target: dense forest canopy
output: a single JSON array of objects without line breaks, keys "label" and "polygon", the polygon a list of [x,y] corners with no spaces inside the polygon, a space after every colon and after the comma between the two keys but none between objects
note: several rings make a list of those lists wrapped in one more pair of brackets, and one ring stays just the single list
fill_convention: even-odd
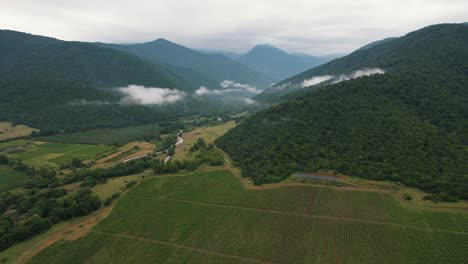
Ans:
[{"label": "dense forest canopy", "polygon": [[[333,170],[349,175],[378,180],[400,181],[409,186],[419,188],[434,194],[434,199],[468,198],[468,67],[468,25],[436,25],[409,34],[400,41],[394,40],[375,46],[364,52],[371,52],[374,57],[373,61],[382,63],[367,66],[389,65],[388,71],[384,74],[360,78],[324,87],[293,99],[256,114],[243,122],[217,141],[217,145],[227,151],[240,165],[245,176],[251,176],[257,184],[279,181],[297,171]],[[322,75],[327,69],[346,70],[347,63],[341,64],[336,60],[311,71]],[[355,69],[364,65],[353,65],[349,69]],[[355,58],[358,54],[354,52],[351,56]],[[352,61],[346,57],[342,61]]]},{"label": "dense forest canopy", "polygon": [[[64,41],[12,31],[2,30],[0,34],[0,97],[0,120],[29,125],[42,130],[61,130],[70,131],[87,130],[102,127],[119,127],[171,120],[184,116],[197,114],[206,115],[216,115],[238,110],[246,105],[232,102],[230,107],[223,107],[224,100],[191,96],[194,90],[200,88],[158,64],[144,61],[133,55],[89,43]],[[143,105],[136,104],[128,105],[119,104],[122,94],[116,92],[116,87],[125,87],[132,84],[148,87],[175,89],[176,93],[187,93],[186,97],[175,104]]]},{"label": "dense forest canopy", "polygon": [[432,63],[434,68],[441,64],[448,66],[452,65],[458,68],[461,73],[467,73],[467,69],[462,67],[463,60],[467,61],[466,52],[466,36],[467,24],[443,24],[441,25],[433,25],[411,33],[399,38],[390,38],[371,43],[345,57],[340,58],[297,75],[282,81],[271,87],[255,97],[256,100],[263,102],[274,103],[292,97],[306,93],[320,85],[313,86],[305,88],[299,85],[306,80],[319,76],[349,74],[358,70],[374,68],[380,68],[387,72],[391,72],[402,67],[415,68],[424,63]]}]

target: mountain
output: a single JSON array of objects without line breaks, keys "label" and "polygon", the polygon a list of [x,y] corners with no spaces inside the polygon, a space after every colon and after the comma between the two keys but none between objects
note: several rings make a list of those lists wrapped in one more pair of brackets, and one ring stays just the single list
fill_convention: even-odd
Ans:
[{"label": "mountain", "polygon": [[[98,44],[135,55],[145,60],[156,63],[189,69],[193,72],[197,72],[201,76],[216,81],[218,84],[225,80],[231,80],[240,83],[249,84],[264,88],[277,80],[263,74],[253,71],[247,67],[220,54],[207,54],[187,48],[164,39],[158,39],[154,41],[140,44],[125,45],[113,44]],[[190,78],[185,75],[185,72],[175,72],[186,78]],[[200,82],[198,86],[207,86],[205,82]],[[219,87],[207,87],[213,89]]]},{"label": "mountain", "polygon": [[364,46],[359,49],[362,50],[363,50],[371,48],[377,45],[381,44],[394,40],[399,39],[395,37],[388,37],[390,38],[386,38],[381,40],[375,41]]},{"label": "mountain", "polygon": [[198,49],[198,51],[203,53],[210,54],[220,54],[225,56],[235,61],[238,61],[239,59],[243,54],[235,52],[230,51],[218,50],[202,49]]},{"label": "mountain", "polygon": [[289,54],[282,50],[270,45],[258,45],[238,59],[239,61],[256,71],[260,72],[278,79],[284,79],[326,62],[325,60],[320,58],[302,54],[298,55]]},{"label": "mountain", "polygon": [[[425,32],[438,29],[429,27],[423,31],[417,31],[400,38],[390,38],[372,43],[346,56],[309,70],[280,82],[265,90],[255,98],[256,100],[270,103],[280,101],[285,98],[292,97],[305,93],[317,87],[325,85],[331,82],[336,82],[341,77],[351,78],[354,75],[364,74],[366,70],[374,70],[381,69],[387,72],[393,71],[396,67],[400,67],[416,61],[414,60],[427,60],[434,55],[430,52],[436,52],[435,57],[439,56],[438,52],[445,51],[450,42],[442,43],[435,43],[438,49],[429,49],[427,42],[422,40],[421,32]],[[321,80],[328,76],[334,76],[327,82]],[[436,63],[431,61],[429,63]]]},{"label": "mountain", "polygon": [[[133,105],[123,105],[119,103],[123,95],[116,91],[115,87],[125,87],[131,84],[153,87],[172,88],[178,93],[191,92],[195,87],[162,66],[144,61],[133,55],[88,43],[63,41],[56,39],[5,30],[1,30],[0,38],[0,119],[29,125],[36,128],[60,130],[76,130],[100,127],[119,126],[151,122],[180,115],[185,111],[196,111],[205,105],[198,106],[193,102],[188,101],[180,104],[148,106]],[[186,104],[193,104],[189,108]]]},{"label": "mountain", "polygon": [[332,59],[328,59],[328,55],[327,57],[321,57],[313,56],[308,54],[302,53],[292,53],[294,54],[290,54],[298,58],[299,58],[305,62],[306,64],[311,65],[308,69],[312,68],[310,67],[315,67],[325,63],[331,60]]},{"label": "mountain", "polygon": [[445,24],[432,26],[410,33],[405,36],[349,55],[287,80],[292,83],[316,76],[327,74],[349,73],[365,67],[381,67],[386,73],[347,80],[313,89],[305,95],[297,96],[258,113],[242,122],[215,143],[224,150],[241,166],[243,175],[250,177],[258,184],[279,181],[295,172],[336,171],[348,175],[370,179],[397,181],[433,194],[428,199],[445,200],[468,199],[468,77],[468,26],[461,24]]}]

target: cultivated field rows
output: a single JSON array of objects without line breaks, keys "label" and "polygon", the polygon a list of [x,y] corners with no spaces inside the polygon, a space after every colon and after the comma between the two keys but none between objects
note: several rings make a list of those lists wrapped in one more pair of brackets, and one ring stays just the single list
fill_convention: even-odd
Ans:
[{"label": "cultivated field rows", "polygon": [[31,263],[126,263],[130,262],[147,263],[465,263],[468,256],[468,240],[467,213],[413,209],[404,207],[390,195],[384,193],[343,190],[326,187],[312,187],[296,186],[265,190],[244,190],[239,181],[226,171],[199,172],[185,177],[150,178],[144,181],[119,201],[109,217],[105,219],[87,236],[75,241],[64,241],[50,247],[34,258]]}]

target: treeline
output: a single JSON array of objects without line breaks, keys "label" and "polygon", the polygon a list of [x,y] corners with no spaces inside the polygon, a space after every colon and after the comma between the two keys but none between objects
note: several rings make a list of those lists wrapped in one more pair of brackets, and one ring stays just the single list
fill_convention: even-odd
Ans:
[{"label": "treeline", "polygon": [[196,159],[200,160],[203,163],[205,163],[212,166],[219,166],[224,164],[224,158],[222,154],[217,150],[216,149],[213,144],[208,144],[208,146],[204,140],[205,139],[199,138],[195,143],[189,150],[192,153],[199,151],[196,155]]},{"label": "treeline", "polygon": [[143,158],[124,163],[120,163],[110,168],[105,169],[101,168],[92,170],[88,168],[74,172],[63,179],[63,184],[68,184],[81,181],[81,187],[90,187],[94,186],[98,184],[102,184],[106,183],[109,178],[119,177],[124,176],[141,173],[148,169],[152,168],[154,161],[153,157],[145,157]]},{"label": "treeline", "polygon": [[88,214],[98,209],[101,205],[100,199],[88,189],[83,189],[74,193],[70,193],[63,189],[57,188],[65,183],[56,177],[55,171],[43,169],[38,169],[26,165],[18,160],[0,154],[0,165],[5,165],[13,169],[26,173],[31,178],[23,184],[24,190],[20,191],[4,193],[0,194],[0,233],[0,251],[12,245],[17,242],[25,240],[46,230],[54,224],[71,218]]},{"label": "treeline", "polygon": [[76,171],[62,179],[62,184],[68,184],[76,182],[81,182],[81,187],[92,187],[98,184],[105,184],[109,178],[119,177],[141,173],[151,168],[156,173],[176,173],[182,171],[193,171],[203,164],[206,164],[212,166],[220,166],[224,164],[224,159],[222,155],[212,144],[206,145],[203,140],[202,143],[198,146],[195,158],[191,160],[180,160],[170,161],[166,163],[152,157],[145,157],[125,163],[120,163],[113,167],[105,169],[101,168],[92,170],[88,168]]},{"label": "treeline", "polygon": [[0,250],[3,250],[17,242],[25,240],[46,230],[54,224],[75,217],[86,215],[100,208],[101,202],[97,196],[92,193],[89,189],[84,189],[80,190],[75,193],[68,193],[63,189],[52,189],[42,190],[34,189],[21,192],[8,192],[0,195],[0,212],[2,216],[0,219]]}]

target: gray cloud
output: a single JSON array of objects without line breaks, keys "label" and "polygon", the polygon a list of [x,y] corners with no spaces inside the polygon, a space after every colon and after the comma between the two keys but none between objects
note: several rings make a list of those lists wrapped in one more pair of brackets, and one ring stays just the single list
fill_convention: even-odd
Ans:
[{"label": "gray cloud", "polygon": [[291,52],[303,52],[318,55],[349,52],[372,41],[391,36],[400,36],[406,33],[431,24],[449,22],[465,22],[468,8],[468,0],[364,0],[360,1],[342,0],[327,1],[323,0],[312,1],[308,0],[259,0],[255,1],[239,0],[206,0],[202,2],[189,0],[172,1],[158,0],[114,1],[74,0],[65,1],[57,0],[24,0],[0,1],[0,25],[4,28],[52,36],[68,40],[96,41],[125,43],[149,41],[159,37],[163,37],[193,48],[222,49],[237,51],[244,51],[258,43],[270,43]]}]

